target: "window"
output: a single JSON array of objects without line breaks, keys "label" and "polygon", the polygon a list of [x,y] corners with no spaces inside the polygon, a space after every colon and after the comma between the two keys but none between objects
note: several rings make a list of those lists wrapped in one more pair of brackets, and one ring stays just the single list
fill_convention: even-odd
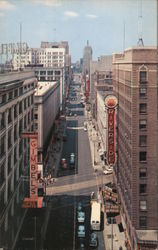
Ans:
[{"label": "window", "polygon": [[37,121],[38,118],[38,114],[35,114],[34,117]]},{"label": "window", "polygon": [[15,125],[14,128],[14,143],[17,139],[17,125]]},{"label": "window", "polygon": [[8,112],[8,124],[12,121],[11,112],[11,107]]},{"label": "window", "polygon": [[28,112],[28,126],[30,123],[30,112]]},{"label": "window", "polygon": [[147,72],[145,71],[140,71],[139,75],[140,83],[145,83],[147,80]]},{"label": "window", "polygon": [[147,120],[143,119],[145,120],[140,120],[139,123],[139,129],[144,130],[146,129],[147,125]]},{"label": "window", "polygon": [[34,112],[32,108],[31,113],[31,120],[33,121]]},{"label": "window", "polygon": [[4,111],[1,115],[1,124],[0,125],[2,130],[5,126],[5,115]]},{"label": "window", "polygon": [[146,228],[147,226],[147,217],[143,216],[140,216],[140,227],[142,228]]},{"label": "window", "polygon": [[5,169],[3,164],[2,166],[1,164],[0,169],[0,184],[3,183],[4,179],[5,179],[4,170]]},{"label": "window", "polygon": [[14,108],[14,118],[18,117],[17,116],[17,105],[15,105]]},{"label": "window", "polygon": [[26,104],[27,105],[26,103],[26,99],[24,99],[24,110],[26,110],[26,106],[27,108]]},{"label": "window", "polygon": [[35,96],[31,95],[31,104],[33,104],[34,98],[33,97]]},{"label": "window", "polygon": [[12,166],[11,161],[12,157],[10,156],[12,155],[11,153],[8,157],[8,175],[10,173]]},{"label": "window", "polygon": [[147,184],[140,184],[139,187],[139,193],[142,194],[146,194],[147,190]]},{"label": "window", "polygon": [[23,93],[23,87],[20,87],[19,91],[19,95],[22,95]]},{"label": "window", "polygon": [[19,104],[19,114],[23,113],[22,112],[22,100]]},{"label": "window", "polygon": [[6,102],[6,94],[4,94],[2,95],[1,104],[7,103]]},{"label": "window", "polygon": [[141,211],[146,211],[147,209],[147,201],[146,200],[142,200],[142,202],[141,200],[139,206]]},{"label": "window", "polygon": [[30,97],[28,97],[28,108],[30,105]]},{"label": "window", "polygon": [[139,152],[139,161],[142,162],[146,161],[147,152],[143,151],[145,152]]},{"label": "window", "polygon": [[8,100],[11,100],[13,97],[13,92],[9,92]]},{"label": "window", "polygon": [[21,140],[19,144],[19,157],[22,153],[23,149],[23,140]]},{"label": "window", "polygon": [[147,136],[145,135],[140,135],[139,138],[139,146],[146,146],[147,142]]},{"label": "window", "polygon": [[24,121],[24,128],[25,130],[27,126],[26,121],[26,116],[25,114]]},{"label": "window", "polygon": [[2,138],[1,136],[0,145],[0,155],[3,156],[5,151],[5,136],[3,136]]},{"label": "window", "polygon": [[146,98],[147,96],[147,89],[146,88],[142,88],[142,86],[139,90],[139,97],[142,98]]},{"label": "window", "polygon": [[14,148],[14,164],[16,164],[17,160],[17,150],[15,146]]},{"label": "window", "polygon": [[14,98],[18,96],[18,89],[17,89],[15,90],[14,91]]},{"label": "window", "polygon": [[59,75],[58,76],[60,75],[60,71],[55,71],[55,75]]},{"label": "window", "polygon": [[8,150],[11,146],[12,144],[11,133],[11,129],[8,133]]},{"label": "window", "polygon": [[22,129],[22,121],[23,123],[22,118],[19,123],[19,137],[21,135]]},{"label": "window", "polygon": [[139,171],[139,177],[142,178],[146,178],[147,176],[147,172],[146,168],[140,168]]},{"label": "window", "polygon": [[145,103],[141,103],[139,106],[139,110],[140,114],[145,114],[147,110],[147,104]]}]

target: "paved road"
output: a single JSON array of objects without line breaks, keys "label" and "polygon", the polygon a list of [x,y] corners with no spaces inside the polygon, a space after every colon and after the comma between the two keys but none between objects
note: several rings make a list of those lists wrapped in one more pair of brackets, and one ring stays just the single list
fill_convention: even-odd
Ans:
[{"label": "paved road", "polygon": [[[77,114],[77,117],[71,115],[67,120],[67,141],[64,142],[62,154],[61,158],[66,158],[68,165],[68,170],[59,170],[58,175],[59,176],[57,182],[50,187],[47,188],[48,199],[45,208],[41,209],[41,211],[29,210],[25,220],[23,229],[20,234],[16,249],[17,250],[24,250],[28,249],[39,250],[71,250],[80,249],[81,240],[77,236],[77,230],[78,226],[77,217],[77,208],[78,202],[81,202],[86,215],[85,226],[86,232],[86,236],[84,240],[85,249],[89,249],[90,217],[90,193],[93,191],[97,192],[98,186],[102,185],[105,180],[106,183],[106,178],[102,176],[98,176],[94,173],[91,162],[90,146],[89,145],[88,133],[81,128],[85,119],[84,114],[84,110],[76,100],[69,104],[69,108],[71,108],[73,114]],[[69,169],[69,157],[71,152],[75,153],[76,158],[74,171]],[[105,249],[102,231],[97,233],[98,235],[99,243],[98,250],[103,250]],[[72,95],[74,99],[77,95],[73,93]],[[78,127],[80,129],[73,129]]]}]

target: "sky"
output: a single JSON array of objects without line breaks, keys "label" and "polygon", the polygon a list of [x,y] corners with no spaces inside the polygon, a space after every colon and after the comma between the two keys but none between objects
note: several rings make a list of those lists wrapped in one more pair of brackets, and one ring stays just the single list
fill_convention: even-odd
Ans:
[{"label": "sky", "polygon": [[97,60],[98,57],[102,55],[110,55],[115,52],[119,52],[126,48],[137,45],[138,37],[142,35],[145,46],[157,46],[157,9],[156,0],[0,0],[0,44],[11,43],[16,43],[20,41],[20,22],[22,25],[22,42],[26,42],[29,47],[38,48],[41,41],[68,41],[72,62],[75,62],[83,56],[83,50],[88,40],[93,52],[93,60]]}]

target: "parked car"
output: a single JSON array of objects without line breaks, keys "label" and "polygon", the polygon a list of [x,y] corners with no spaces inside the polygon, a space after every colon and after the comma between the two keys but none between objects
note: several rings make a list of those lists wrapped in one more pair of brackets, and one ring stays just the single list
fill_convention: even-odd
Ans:
[{"label": "parked car", "polygon": [[67,169],[67,163],[65,158],[62,158],[61,161],[61,165],[62,169]]},{"label": "parked car", "polygon": [[70,155],[70,168],[74,168],[75,166],[75,155],[76,154],[72,153]]},{"label": "parked car", "polygon": [[105,171],[104,169],[103,174],[108,175],[113,173],[113,169],[108,169],[106,170]]},{"label": "parked car", "polygon": [[83,209],[82,204],[81,202],[78,202],[77,206],[77,210],[80,211],[82,211],[82,207]]},{"label": "parked car", "polygon": [[91,233],[90,236],[89,246],[92,247],[97,247],[98,245],[98,241],[96,233]]},{"label": "parked car", "polygon": [[85,212],[79,211],[77,217],[77,219],[79,223],[83,223],[85,220]]},{"label": "parked car", "polygon": [[78,237],[82,237],[80,238],[85,237],[85,226],[84,225],[80,225],[79,224],[77,233]]}]

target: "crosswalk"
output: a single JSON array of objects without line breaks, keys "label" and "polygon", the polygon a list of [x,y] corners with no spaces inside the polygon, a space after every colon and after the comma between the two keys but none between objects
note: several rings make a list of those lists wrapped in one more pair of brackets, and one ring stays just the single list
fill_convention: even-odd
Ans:
[{"label": "crosswalk", "polygon": [[47,187],[47,195],[53,195],[66,193],[71,192],[83,190],[91,188],[95,186],[101,185],[101,187],[104,183],[103,184],[103,179],[101,178],[97,178],[97,182],[96,183],[96,179],[92,179],[87,181],[88,180],[84,181],[81,181],[76,183],[70,184],[66,184],[61,186],[57,186]]},{"label": "crosswalk", "polygon": [[72,130],[77,130],[84,129],[83,125],[82,127],[67,127],[67,129]]}]

